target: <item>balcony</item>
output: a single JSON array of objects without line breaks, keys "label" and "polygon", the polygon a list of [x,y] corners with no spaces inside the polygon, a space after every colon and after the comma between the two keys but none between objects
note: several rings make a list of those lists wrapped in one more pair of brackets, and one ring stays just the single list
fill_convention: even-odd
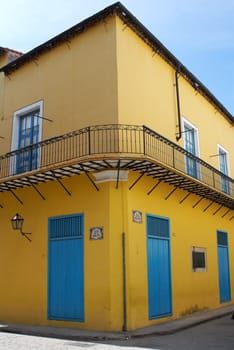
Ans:
[{"label": "balcony", "polygon": [[85,173],[90,177],[90,172],[111,169],[121,170],[126,169],[139,172],[141,176],[146,175],[174,186],[173,188],[180,188],[189,192],[210,200],[230,209],[234,209],[234,180],[174,143],[145,126],[121,125],[99,125],[85,128],[43,141],[25,148],[5,154],[0,157],[0,192],[7,191],[27,186],[34,186],[38,183],[57,179],[78,174]]}]

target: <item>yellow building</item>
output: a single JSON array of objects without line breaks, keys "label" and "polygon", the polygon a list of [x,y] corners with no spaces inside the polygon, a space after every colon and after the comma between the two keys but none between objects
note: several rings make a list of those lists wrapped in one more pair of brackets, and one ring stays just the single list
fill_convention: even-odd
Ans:
[{"label": "yellow building", "polygon": [[[112,331],[130,330],[177,318],[199,310],[216,308],[232,303],[234,295],[234,232],[233,227],[234,211],[234,144],[233,117],[208,89],[189,71],[120,3],[116,3],[11,62],[7,61],[7,49],[0,48],[0,211],[1,219],[0,252],[1,285],[0,296],[0,321]],[[24,218],[23,227],[14,230],[12,226],[18,225]]]}]

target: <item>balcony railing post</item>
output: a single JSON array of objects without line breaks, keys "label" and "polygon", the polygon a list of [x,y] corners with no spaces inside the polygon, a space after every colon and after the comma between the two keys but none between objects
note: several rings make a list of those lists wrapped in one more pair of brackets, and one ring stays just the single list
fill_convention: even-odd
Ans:
[{"label": "balcony railing post", "polygon": [[87,128],[88,134],[87,132],[88,138],[88,155],[91,155],[91,134],[90,127]]},{"label": "balcony railing post", "polygon": [[213,187],[216,188],[215,179],[215,172],[214,171],[212,172],[213,176]]},{"label": "balcony railing post", "polygon": [[146,127],[144,125],[143,127],[143,154],[146,155],[146,136],[145,138],[146,134],[145,136],[146,131]]},{"label": "balcony railing post", "polygon": [[175,147],[172,147],[172,156],[173,168],[175,168]]}]

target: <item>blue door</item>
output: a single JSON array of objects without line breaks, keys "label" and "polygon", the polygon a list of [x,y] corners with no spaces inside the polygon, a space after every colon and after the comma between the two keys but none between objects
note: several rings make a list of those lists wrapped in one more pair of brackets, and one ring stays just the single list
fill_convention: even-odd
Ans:
[{"label": "blue door", "polygon": [[[193,155],[196,155],[196,141],[195,137],[196,137],[194,129],[190,127],[185,124],[184,126],[185,140],[185,149]],[[198,176],[197,162],[196,159],[192,158],[192,156],[186,155],[186,168],[187,174],[195,178],[199,177]]]},{"label": "blue door", "polygon": [[228,237],[226,232],[221,231],[217,231],[217,235],[218,255],[218,264],[219,280],[220,302],[221,303],[227,302],[231,300],[230,279],[229,265],[228,244]]},{"label": "blue door", "polygon": [[58,320],[84,321],[84,258],[83,235],[83,215],[73,215],[69,216],[49,218],[49,253],[48,294],[48,318]]},{"label": "blue door", "polygon": [[168,219],[149,215],[147,215],[147,243],[148,265],[148,293],[149,315],[149,319],[159,318],[171,315],[172,311],[171,288],[171,275],[170,252],[170,244],[169,221]]},{"label": "blue door", "polygon": [[[38,143],[39,137],[39,120],[38,116],[39,114],[39,110],[34,110],[36,111],[31,112],[20,117],[19,130],[19,139],[18,148],[21,149],[34,144]],[[17,158],[17,173],[20,173],[36,169],[38,166],[38,150],[35,146],[35,148],[31,148],[21,151]]]}]

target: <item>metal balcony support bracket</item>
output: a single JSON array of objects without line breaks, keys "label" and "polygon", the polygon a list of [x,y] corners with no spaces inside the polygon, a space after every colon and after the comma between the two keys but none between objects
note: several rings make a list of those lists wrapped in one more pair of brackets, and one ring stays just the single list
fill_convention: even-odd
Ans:
[{"label": "metal balcony support bracket", "polygon": [[177,187],[174,187],[172,191],[163,199],[167,200],[177,189]]},{"label": "metal balcony support bracket", "polygon": [[71,195],[71,193],[66,187],[63,183],[61,179],[57,177],[56,178],[57,181],[64,190],[70,197]]},{"label": "metal balcony support bracket", "polygon": [[187,193],[185,197],[184,196],[182,200],[180,200],[179,204],[182,204],[191,194],[192,193]]},{"label": "metal balcony support bracket", "polygon": [[106,166],[106,168],[113,168],[113,167],[108,161],[104,160],[103,162]]},{"label": "metal balcony support bracket", "polygon": [[157,187],[161,182],[161,180],[159,180],[151,189],[147,194],[148,195],[150,195]]},{"label": "metal balcony support bracket", "polygon": [[213,201],[211,202],[210,202],[208,206],[205,208],[204,208],[203,212],[207,211],[209,207],[210,208],[214,203]]},{"label": "metal balcony support bracket", "polygon": [[192,207],[193,208],[195,208],[204,198],[205,197],[201,197]]},{"label": "metal balcony support bracket", "polygon": [[219,212],[217,211],[220,211],[223,206],[222,204],[213,214],[214,215],[215,215]]},{"label": "metal balcony support bracket", "polygon": [[130,168],[134,165],[136,161],[135,160],[132,160],[128,161],[125,165],[126,168]]},{"label": "metal balcony support bracket", "polygon": [[138,182],[144,175],[144,173],[141,173],[140,175],[133,183],[129,188],[130,191]]},{"label": "metal balcony support bracket", "polygon": [[46,199],[38,189],[35,184],[31,183],[32,186],[34,190],[38,193],[40,197],[44,200]]},{"label": "metal balcony support bracket", "polygon": [[224,218],[231,210],[232,209],[229,209],[220,217]]},{"label": "metal balcony support bracket", "polygon": [[21,205],[23,205],[23,201],[14,193],[12,189],[10,189],[10,191],[14,197],[18,200]]},{"label": "metal balcony support bracket", "polygon": [[98,192],[99,190],[99,189],[94,181],[89,174],[83,167],[82,165],[82,168],[88,178],[93,185]]}]

